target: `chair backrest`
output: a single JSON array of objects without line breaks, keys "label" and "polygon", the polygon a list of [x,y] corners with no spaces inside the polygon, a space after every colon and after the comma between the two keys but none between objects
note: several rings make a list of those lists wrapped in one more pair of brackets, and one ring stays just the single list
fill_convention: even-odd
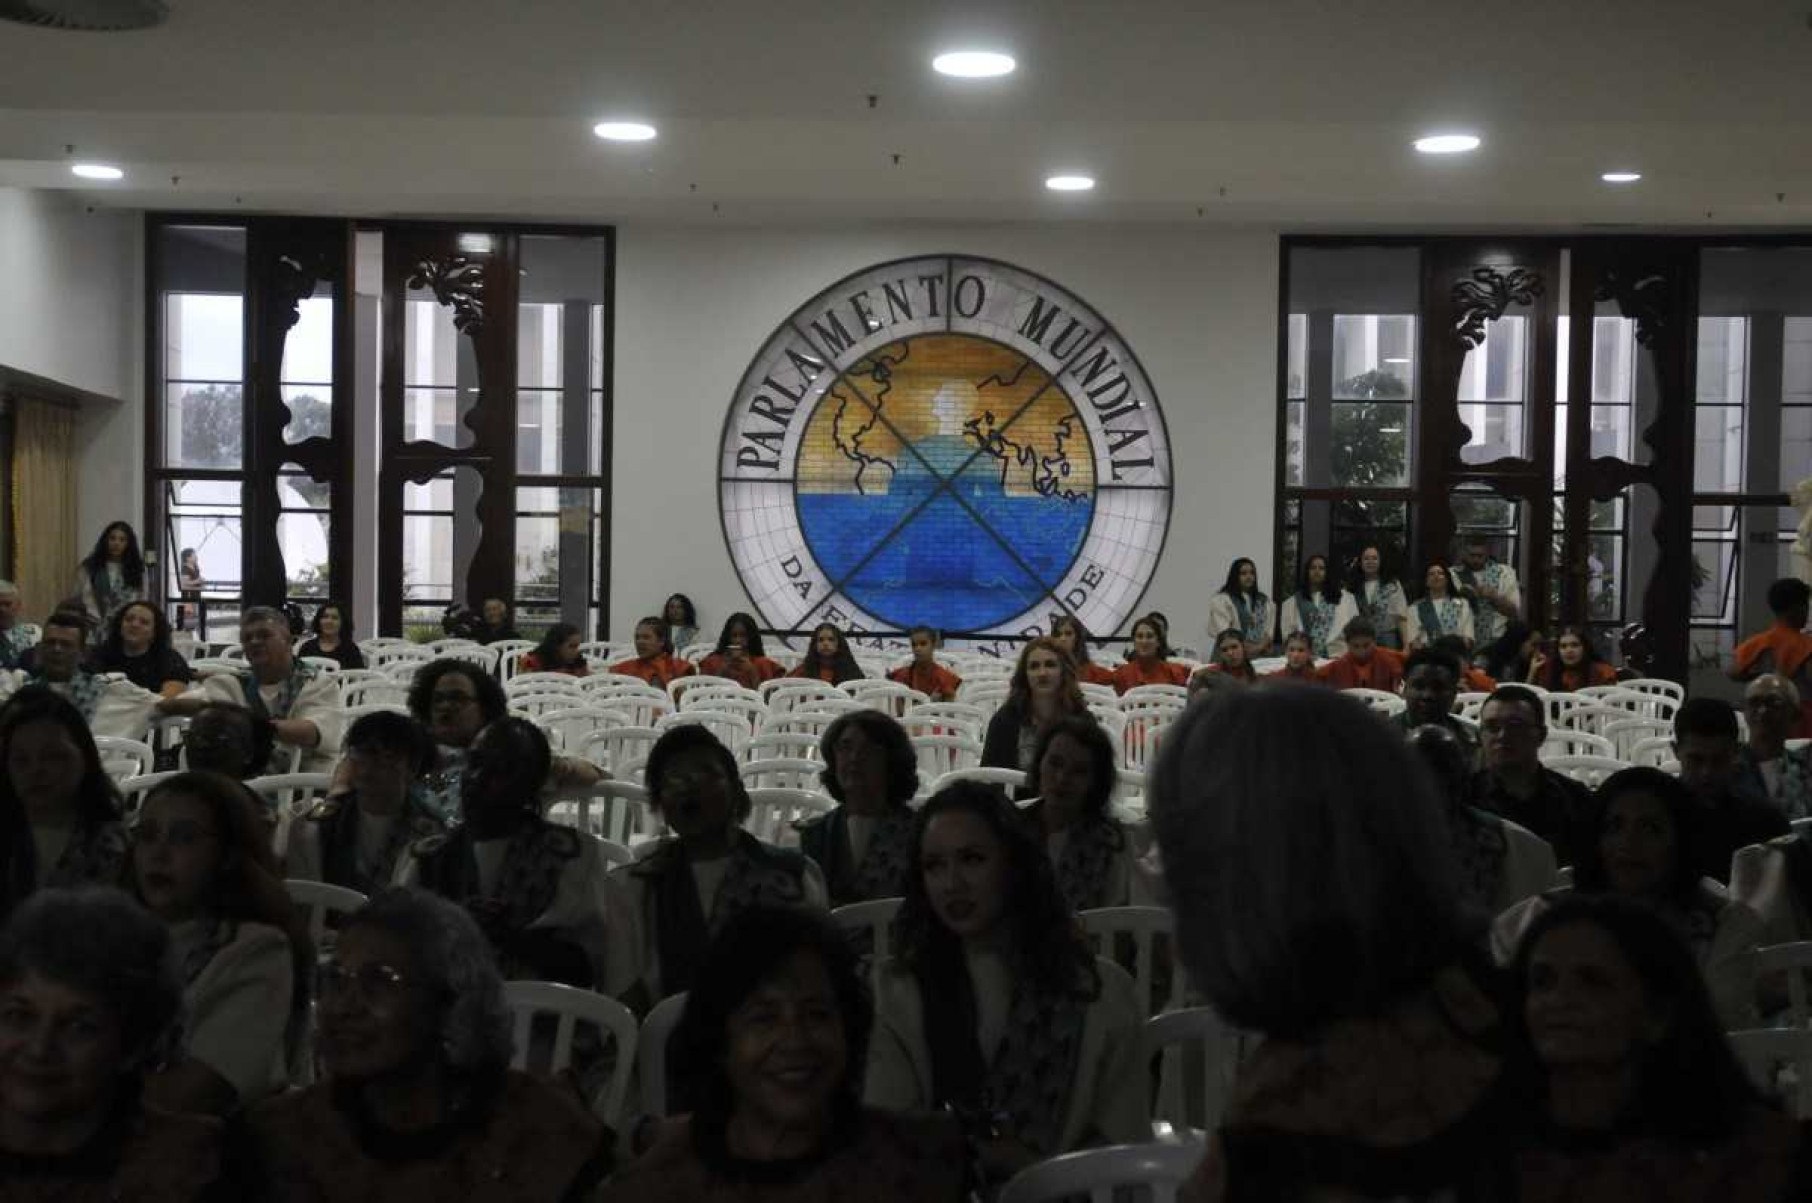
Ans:
[{"label": "chair backrest", "polygon": [[614,779],[560,790],[549,801],[546,811],[548,820],[569,826],[608,842],[629,847],[658,835],[660,824],[648,804],[646,787],[629,781]]},{"label": "chair backrest", "polygon": [[822,788],[820,775],[826,766],[823,761],[801,758],[765,758],[745,761],[740,768],[740,774],[746,788],[783,788],[816,791]]},{"label": "chair backrest", "polygon": [[292,772],[262,776],[246,780],[246,786],[269,801],[275,807],[295,811],[302,803],[325,795],[332,783],[332,774]]},{"label": "chair backrest", "polygon": [[[756,691],[747,689],[736,681],[728,678],[698,674],[691,676],[675,678],[667,686],[668,692],[679,708],[703,705],[705,699],[718,696],[751,697],[759,700],[760,696]],[[688,702],[695,694],[698,700]]]},{"label": "chair backrest", "polygon": [[162,782],[176,775],[175,771],[149,773],[130,777],[117,781],[117,787],[121,794],[124,813],[129,816],[136,815],[145,795]]},{"label": "chair backrest", "polygon": [[663,999],[652,1008],[642,1022],[637,1047],[637,1068],[640,1085],[641,1111],[645,1116],[664,1117],[668,1114],[667,1067],[669,1041],[683,1015],[688,994],[682,992]]},{"label": "chair backrest", "polygon": [[590,1023],[615,1042],[614,1057],[606,1058],[611,1067],[610,1075],[591,1102],[594,1113],[606,1123],[616,1127],[621,1117],[636,1056],[639,1026],[633,1013],[622,1003],[592,991],[555,983],[536,981],[505,982],[505,999],[514,1019],[514,1049],[511,1066],[520,1070],[531,1070],[531,1059],[541,1050],[531,1048],[531,1035],[534,1017],[547,1014],[556,1017],[555,1034],[546,1065],[532,1068],[549,1076],[558,1074],[571,1064],[575,1032],[580,1022]]},{"label": "chair backrest", "polygon": [[305,914],[311,943],[320,952],[328,946],[329,917],[350,915],[363,907],[368,900],[366,895],[358,891],[324,882],[294,879],[287,879],[284,883],[286,891],[294,905]]},{"label": "chair backrest", "polygon": [[[1162,1056],[1152,1119],[1168,1124],[1173,1135],[1214,1132],[1219,1126],[1231,1097],[1240,1044],[1238,1035],[1209,1006],[1166,1011],[1145,1021],[1140,1064],[1148,1066],[1153,1058]],[[1200,1061],[1185,1057],[1186,1046],[1196,1046]],[[1200,1081],[1191,1081],[1191,1068],[1199,1068]]]},{"label": "chair backrest", "polygon": [[1667,734],[1638,738],[1631,747],[1629,759],[1635,764],[1663,768],[1676,761],[1671,728],[1671,724],[1667,724],[1670,730]]},{"label": "chair backrest", "polygon": [[980,707],[991,712],[1007,699],[1011,691],[1010,681],[1006,677],[995,678],[968,676],[957,692],[957,701]]},{"label": "chair backrest", "polygon": [[114,736],[97,735],[93,737],[104,773],[117,782],[127,778],[144,775],[152,771],[155,760],[154,749],[146,742]]},{"label": "chair backrest", "polygon": [[866,945],[865,954],[869,957],[870,989],[877,987],[880,970],[891,955],[891,927],[903,900],[897,897],[867,900],[836,907],[830,913],[831,919],[859,945]]},{"label": "chair backrest", "polygon": [[1122,707],[1153,699],[1161,699],[1181,704],[1188,702],[1188,692],[1186,687],[1166,684],[1149,684],[1132,687],[1119,697]]},{"label": "chair backrest", "polygon": [[1029,1166],[1012,1177],[997,1196],[997,1203],[1047,1203],[1085,1198],[1091,1203],[1109,1203],[1132,1196],[1142,1203],[1174,1203],[1182,1186],[1194,1173],[1203,1154],[1199,1145],[1149,1143],[1101,1147],[1064,1154]]},{"label": "chair backrest", "polygon": [[314,668],[318,671],[337,675],[342,670],[339,661],[330,657],[320,656],[302,656],[297,658],[302,662]]},{"label": "chair backrest", "polygon": [[675,709],[674,703],[664,690],[639,682],[632,684],[612,683],[593,685],[589,677],[584,684],[583,694],[587,705],[596,705],[624,713],[630,724],[650,727],[662,717]]},{"label": "chair backrest", "polygon": [[1801,1121],[1812,1119],[1812,1032],[1801,1028],[1734,1031],[1727,1034],[1730,1046],[1753,1083],[1765,1095],[1779,1103],[1790,1116]]},{"label": "chair backrest", "polygon": [[911,737],[911,742],[918,757],[920,775],[923,782],[934,781],[946,774],[960,768],[979,767],[983,748],[981,741],[968,736],[953,734],[930,734]]},{"label": "chair backrest", "polygon": [[662,729],[651,726],[621,725],[594,732],[579,741],[576,753],[610,770],[614,776],[627,779],[629,775],[625,770],[632,760],[645,762]]},{"label": "chair backrest", "polygon": [[838,716],[828,712],[810,711],[806,712],[793,712],[781,715],[771,715],[763,719],[757,732],[763,735],[788,735],[809,737],[815,749],[826,731]]},{"label": "chair backrest", "polygon": [[349,709],[360,706],[386,705],[402,707],[406,713],[408,704],[409,685],[394,678],[378,672],[373,678],[342,685],[342,704]]},{"label": "chair backrest", "polygon": [[1087,704],[1091,705],[1099,704],[1118,708],[1120,697],[1111,685],[1085,682],[1080,682],[1079,687]]},{"label": "chair backrest", "polygon": [[488,673],[496,673],[501,654],[495,648],[474,643],[467,643],[448,647],[437,653],[437,658],[457,660],[475,665]]},{"label": "chair backrest", "polygon": [[783,788],[752,788],[747,791],[751,802],[751,811],[743,827],[762,841],[785,847],[798,847],[798,835],[791,824],[834,810],[836,803],[826,795],[809,789]]},{"label": "chair backrest", "polygon": [[829,697],[840,698],[846,696],[839,687],[820,680],[782,677],[763,683],[757,691],[765,703],[769,714],[783,714],[804,708],[811,700]]},{"label": "chair backrest", "polygon": [[658,720],[655,730],[663,732],[676,726],[691,724],[705,726],[736,756],[740,757],[744,747],[753,734],[748,716],[744,713],[711,709],[682,709]]},{"label": "chair backrest", "polygon": [[1591,755],[1569,755],[1565,756],[1544,757],[1542,763],[1549,769],[1580,783],[1589,789],[1596,790],[1610,775],[1632,766],[1628,763],[1609,756]]},{"label": "chair backrest", "polygon": [[1808,975],[1812,973],[1812,941],[1800,941],[1761,947],[1751,954],[1750,965],[1756,982],[1779,974],[1785,976],[1791,1026],[1800,1029],[1812,1029],[1812,1012],[1808,1006]]},{"label": "chair backrest", "polygon": [[1680,683],[1664,678],[1637,678],[1619,682],[1616,688],[1635,693],[1668,698],[1677,704],[1685,702],[1686,690]]},{"label": "chair backrest", "polygon": [[1122,767],[1143,770],[1156,756],[1165,728],[1183,712],[1185,706],[1169,698],[1151,697],[1131,700],[1130,695],[1121,701],[1125,725],[1121,728],[1119,743]]},{"label": "chair backrest", "polygon": [[1613,742],[1607,738],[1582,731],[1577,731],[1550,725],[1546,739],[1537,753],[1544,762],[1557,758],[1581,756],[1615,757],[1616,748]]},{"label": "chair backrest", "polygon": [[619,727],[630,725],[630,718],[626,713],[613,707],[592,704],[581,706],[565,705],[542,710],[535,718],[536,723],[548,737],[554,751],[577,754],[592,736]]},{"label": "chair backrest", "polygon": [[904,684],[881,678],[847,682],[842,688],[852,698],[866,707],[882,711],[897,719],[909,712],[913,707],[931,701],[927,695]]},{"label": "chair backrest", "polygon": [[519,695],[531,692],[549,693],[554,692],[578,695],[584,691],[579,678],[564,673],[538,671],[516,674],[505,686],[506,695],[513,701]]},{"label": "chair backrest", "polygon": [[[1671,724],[1675,713],[1682,703],[1682,698],[1666,690],[1629,688],[1627,686],[1598,696],[1599,703],[1618,707],[1629,711],[1632,716],[1659,719]],[[1740,707],[1737,711],[1740,727],[1744,717]]]},{"label": "chair backrest", "polygon": [[1490,696],[1488,693],[1473,691],[1458,693],[1453,710],[1457,716],[1478,722],[1483,706]]},{"label": "chair backrest", "polygon": [[1345,696],[1361,701],[1376,712],[1389,716],[1393,716],[1403,711],[1407,705],[1401,696],[1385,691],[1359,687],[1342,691]]},{"label": "chair backrest", "polygon": [[952,770],[937,778],[926,791],[928,795],[956,782],[967,781],[1003,786],[1010,797],[1016,791],[1024,787],[1027,774],[1017,769],[998,767],[986,767],[978,766]]},{"label": "chair backrest", "polygon": [[1668,758],[1671,758],[1671,725],[1657,719],[1626,717],[1607,722],[1596,733],[1613,743],[1617,758],[1640,764],[1636,757],[1636,749],[1642,743],[1659,737],[1665,740],[1668,746]]},{"label": "chair backrest", "polygon": [[764,730],[761,734],[755,735],[745,747],[744,754],[750,762],[768,759],[818,760],[820,736],[806,732],[778,732]]},{"label": "chair backrest", "polygon": [[1606,727],[1611,723],[1628,720],[1632,717],[1627,709],[1613,705],[1586,701],[1572,707],[1562,718],[1561,723],[1568,730],[1602,736]]},{"label": "chair backrest", "polygon": [[[1129,940],[1134,950],[1133,974],[1147,1017],[1183,1006],[1184,986],[1181,967],[1175,956],[1174,923],[1172,912],[1164,907],[1129,906],[1092,909],[1080,912],[1078,918],[1086,932],[1097,945],[1097,954],[1115,960],[1123,936]],[[1166,943],[1170,978],[1167,990],[1163,990],[1158,974],[1158,951],[1160,936]]]}]

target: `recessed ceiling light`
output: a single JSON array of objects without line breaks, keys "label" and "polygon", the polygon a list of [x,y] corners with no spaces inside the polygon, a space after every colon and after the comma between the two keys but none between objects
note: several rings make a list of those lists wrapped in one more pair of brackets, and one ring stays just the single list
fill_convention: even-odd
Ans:
[{"label": "recessed ceiling light", "polygon": [[652,140],[658,135],[655,127],[648,123],[636,121],[605,121],[595,125],[593,131],[596,136],[605,140],[621,142],[642,142]]},{"label": "recessed ceiling light", "polygon": [[1063,192],[1079,192],[1093,189],[1096,182],[1093,177],[1083,174],[1067,173],[1049,176],[1044,183],[1048,190]]},{"label": "recessed ceiling light", "polygon": [[112,165],[83,163],[71,165],[72,174],[85,179],[98,180],[118,180],[123,178],[124,174],[123,170]]},{"label": "recessed ceiling light", "polygon": [[1414,141],[1414,148],[1419,152],[1426,154],[1452,154],[1469,152],[1478,148],[1482,142],[1476,135],[1461,133],[1448,133],[1425,136]]},{"label": "recessed ceiling light", "polygon": [[1601,178],[1603,182],[1615,184],[1623,184],[1637,182],[1642,178],[1641,173],[1632,171],[1609,171],[1602,173]]},{"label": "recessed ceiling light", "polygon": [[934,58],[932,63],[934,70],[943,75],[960,78],[993,78],[1011,74],[1016,68],[1016,60],[1010,55],[1002,52],[981,50],[965,50],[941,53]]}]

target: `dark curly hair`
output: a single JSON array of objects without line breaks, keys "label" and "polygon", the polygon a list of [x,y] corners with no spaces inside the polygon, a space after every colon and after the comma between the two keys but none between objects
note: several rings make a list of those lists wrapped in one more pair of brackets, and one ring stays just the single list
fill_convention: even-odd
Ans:
[{"label": "dark curly hair", "polygon": [[671,727],[658,738],[650,751],[644,769],[650,807],[658,812],[666,775],[674,760],[683,753],[697,749],[705,749],[714,757],[723,773],[733,798],[733,820],[739,824],[747,818],[752,809],[752,801],[742,780],[736,758],[708,728],[695,722]]},{"label": "dark curly hair", "polygon": [[317,638],[320,634],[322,615],[330,609],[336,612],[340,615],[341,628],[338,637],[342,643],[350,644],[355,642],[355,633],[351,610],[338,600],[330,598],[323,601],[315,610],[310,620],[309,629]]},{"label": "dark curly hair", "polygon": [[0,851],[0,908],[0,912],[33,890],[38,878],[36,849],[23,803],[5,766],[15,737],[23,727],[44,722],[60,727],[81,755],[83,767],[74,798],[74,824],[88,831],[121,819],[121,800],[117,788],[103,768],[91,731],[74,705],[44,685],[21,687],[0,709]]},{"label": "dark curly hair", "polygon": [[1025,785],[1028,796],[1042,796],[1039,771],[1042,760],[1051,744],[1060,736],[1071,738],[1083,748],[1089,759],[1091,771],[1090,787],[1082,811],[1087,818],[1107,815],[1113,791],[1118,779],[1118,760],[1112,739],[1091,714],[1063,716],[1040,730]]},{"label": "dark curly hair", "polygon": [[[969,813],[987,826],[999,844],[1006,868],[1003,904],[1009,935],[1003,942],[1021,978],[1051,995],[1078,993],[1093,1000],[1101,989],[1093,954],[1059,888],[1049,855],[1004,793],[998,786],[961,780],[935,792],[916,815],[913,834],[914,858],[918,859],[929,824],[944,813]],[[891,930],[896,959],[932,991],[931,997],[948,998],[959,1008],[965,998],[973,1012],[974,998],[960,939],[938,920],[927,895],[923,871],[908,873],[905,895]]]},{"label": "dark curly hair", "polygon": [[1074,632],[1074,650],[1070,657],[1079,668],[1091,662],[1091,655],[1088,645],[1091,636],[1086,627],[1079,618],[1068,614],[1060,614],[1053,618],[1051,623],[1050,634],[1053,639],[1063,630],[1068,629]]},{"label": "dark curly hair", "polygon": [[1699,846],[1702,835],[1700,810],[1687,787],[1676,777],[1653,767],[1639,766],[1618,770],[1603,781],[1593,796],[1578,840],[1575,887],[1579,893],[1601,894],[1609,891],[1610,883],[1602,852],[1602,836],[1613,802],[1627,794],[1646,793],[1661,803],[1668,813],[1674,829],[1674,863],[1663,892],[1673,904],[1690,907],[1698,899],[1700,875],[1693,849]]},{"label": "dark curly hair", "polygon": [[744,652],[751,658],[763,657],[765,652],[758,624],[752,615],[745,612],[737,612],[730,615],[724,622],[714,650],[716,654],[727,655],[732,633],[739,628],[743,631]]},{"label": "dark curly hair", "polygon": [[508,708],[507,697],[500,683],[476,664],[461,659],[443,658],[423,666],[413,677],[408,694],[408,710],[424,726],[432,723],[432,696],[438,681],[450,672],[466,676],[473,684],[484,722],[488,724],[504,716]]},{"label": "dark curly hair", "polygon": [[[847,681],[863,679],[864,675],[854,656],[844,632],[833,623],[823,623],[814,628],[805,653],[799,666],[799,676],[820,680],[823,669],[827,667],[832,669],[835,684],[841,685]],[[837,647],[828,665],[819,654],[817,647],[818,635],[826,631],[832,632],[836,636]]]},{"label": "dark curly hair", "polygon": [[95,655],[97,665],[123,665],[126,656],[121,628],[123,618],[128,610],[139,608],[147,610],[152,616],[154,630],[147,653],[158,658],[171,649],[171,625],[159,607],[149,601],[139,600],[120,607],[107,621],[106,634]]},{"label": "dark curly hair", "polygon": [[846,801],[836,776],[836,744],[846,730],[854,726],[881,748],[885,756],[888,793],[887,803],[891,806],[903,806],[916,795],[920,782],[917,756],[909,736],[901,724],[889,715],[878,710],[857,710],[839,715],[827,728],[820,740],[819,755],[825,766],[819,778],[828,794],[839,803]]},{"label": "dark curly hair", "polygon": [[127,586],[136,590],[143,590],[145,582],[144,562],[138,537],[133,527],[125,521],[113,521],[106,526],[97,539],[89,555],[82,560],[81,567],[87,577],[98,585],[105,573],[108,560],[106,544],[109,535],[116,529],[124,532],[127,539],[126,550],[120,561],[121,577]]},{"label": "dark curly hair", "polygon": [[[555,622],[548,627],[532,653],[544,671],[559,671],[559,654],[566,641],[575,636],[582,634],[581,628],[574,624],[565,622]],[[585,664],[582,652],[578,663]]]}]

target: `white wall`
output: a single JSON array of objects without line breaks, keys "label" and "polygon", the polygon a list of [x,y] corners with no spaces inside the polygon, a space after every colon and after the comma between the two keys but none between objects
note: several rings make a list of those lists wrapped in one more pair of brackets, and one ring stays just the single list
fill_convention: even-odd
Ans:
[{"label": "white wall", "polygon": [[1172,450],[1175,494],[1165,554],[1141,608],[1166,611],[1180,642],[1200,643],[1205,636],[1206,604],[1235,555],[1251,556],[1269,580],[1275,484],[1278,238],[1269,231],[1047,225],[950,229],[933,227],[829,232],[619,228],[616,297],[611,611],[613,636],[627,637],[635,618],[655,611],[668,592],[685,591],[700,606],[702,623],[713,629],[731,610],[750,608],[727,554],[717,513],[716,458],[722,425],[741,375],[776,325],[823,288],[851,272],[891,259],[946,252],[996,257],[1049,278],[1109,319],[1139,358],[1163,407]]},{"label": "white wall", "polygon": [[88,209],[83,201],[61,193],[0,188],[0,363],[115,400],[84,409],[80,433],[82,464],[78,527],[87,541],[109,520],[124,517],[142,530],[142,217],[136,212]]}]

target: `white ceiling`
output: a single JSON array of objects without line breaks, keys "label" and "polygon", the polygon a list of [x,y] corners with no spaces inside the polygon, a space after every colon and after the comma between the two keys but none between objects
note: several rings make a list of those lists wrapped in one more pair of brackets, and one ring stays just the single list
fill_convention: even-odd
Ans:
[{"label": "white ceiling", "polygon": [[[1018,3],[841,0],[173,0],[170,23],[148,33],[87,35],[0,24],[0,186],[72,188],[104,205],[386,215],[480,215],[613,222],[681,221],[759,223],[1046,219],[1257,223],[1300,229],[1631,224],[1717,228],[1812,223],[1812,0],[1520,0],[1488,5],[1422,0],[1024,0]],[[1006,81],[950,82],[928,70],[934,51],[977,41],[1011,49],[1021,69]],[[1417,133],[1454,125],[1477,130],[1486,146],[1472,156],[1432,161],[1409,150]],[[590,136],[592,122],[614,114],[646,116],[662,130],[654,144],[613,147]],[[84,185],[67,174],[70,143],[77,158],[121,163],[130,175],[120,184]],[[1102,181],[1092,195],[1047,195],[1040,181],[1057,168],[1087,168]],[[1642,169],[1643,182],[1618,189],[1598,182],[1602,169]]]}]

